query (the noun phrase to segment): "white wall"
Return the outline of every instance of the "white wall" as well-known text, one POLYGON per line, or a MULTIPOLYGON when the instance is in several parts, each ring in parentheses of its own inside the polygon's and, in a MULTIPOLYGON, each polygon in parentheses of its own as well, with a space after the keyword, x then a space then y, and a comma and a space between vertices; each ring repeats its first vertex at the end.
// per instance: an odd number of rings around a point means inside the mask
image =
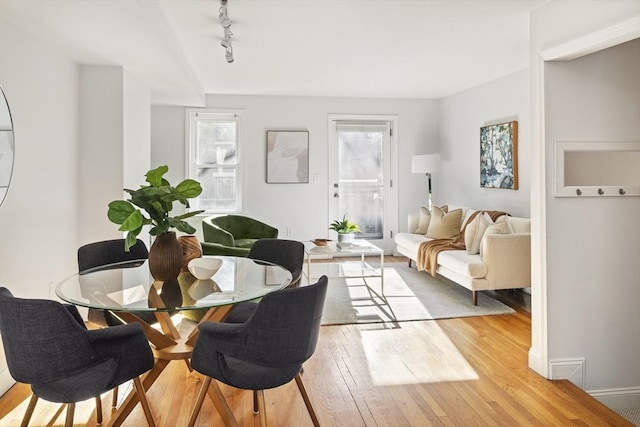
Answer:
MULTIPOLYGON (((640 197, 572 198, 556 198, 551 190, 547 194, 547 208, 548 321, 553 326, 549 331, 549 360, 580 356, 586 359, 586 390, 592 390, 640 386, 640 238, 640 197), (567 301, 572 301, 571 316, 567 312, 567 301)), ((553 143, 558 140, 585 141, 640 141, 640 39, 571 61, 546 63, 545 72, 547 114, 546 118, 547 182, 553 183, 553 143)))
MULTIPOLYGON (((13 176, 7 196, 0 208, 0 286, 7 287, 20 297, 51 297, 49 284, 64 277, 76 269, 75 255, 77 240, 78 209, 77 198, 78 174, 77 156, 78 142, 78 69, 74 63, 57 55, 39 42, 20 32, 0 19, 0 83, 4 88, 11 110, 14 123, 16 152, 13 176)), ((13 383, 2 360, 0 364, 0 395, 13 383)))
MULTIPOLYGON (((121 67, 109 66, 83 65, 80 69, 80 175, 79 192, 80 202, 79 243, 83 244, 100 240, 118 238, 123 234, 117 230, 118 226, 107 220, 107 204, 113 200, 129 197, 122 188, 135 188, 144 183, 144 174, 149 170, 150 158, 150 89, 121 67)), ((142 233, 140 237, 144 239, 147 233, 142 233)))
POLYGON ((115 232, 117 226, 106 220, 106 206, 112 200, 122 198, 123 170, 123 142, 123 71, 121 67, 109 66, 82 65, 80 69, 80 121, 79 132, 81 144, 79 150, 80 166, 79 198, 82 202, 79 207, 79 243, 83 244, 98 240, 119 237, 115 232))
MULTIPOLYGON (((34 39, 0 20, 0 80, 9 102, 13 118, 16 152, 12 181, 6 198, 0 209, 0 285, 8 288, 17 296, 31 298, 56 298, 53 285, 77 270, 76 252, 79 245, 88 241, 120 237, 117 226, 109 222, 106 215, 108 202, 123 195, 124 180, 134 187, 141 183, 148 168, 150 152, 150 90, 119 67, 79 66, 46 46, 46 42, 34 39)), ((7 372, 4 356, 0 353, 0 395, 14 383, 7 372)))
POLYGON ((439 204, 451 204, 461 206, 469 206, 480 209, 503 210, 515 216, 530 217, 530 163, 529 74, 528 70, 523 70, 452 96, 444 98, 439 102, 439 137, 440 169, 434 176, 434 203, 439 204), (518 120, 518 190, 480 188, 480 127, 487 125, 507 122, 518 120))
MULTIPOLYGON (((623 97, 627 89, 615 90, 617 64, 582 89, 587 93, 568 93, 561 89, 566 96, 562 99, 548 90, 543 91, 544 69, 540 54, 640 15, 640 3, 636 1, 597 2, 589 1, 560 2, 555 0, 531 12, 531 27, 532 153, 532 347, 530 353, 530 367, 546 376, 553 377, 548 362, 587 358, 583 368, 584 388, 613 407, 624 401, 628 406, 640 406, 640 380, 638 362, 640 358, 637 289, 640 279, 637 272, 639 229, 638 199, 592 200, 558 200, 552 197, 553 185, 549 153, 554 139, 584 138, 589 140, 617 138, 638 139, 637 104, 633 104, 631 113, 636 112, 636 118, 616 128, 617 119, 606 124, 601 121, 611 111, 623 113, 601 86, 603 81, 623 97), (565 118, 564 124, 553 117, 556 113, 565 118), (552 128, 545 135, 545 119, 552 128), (546 96, 554 101, 548 105, 546 96)), ((566 81, 570 86, 584 83, 581 69, 566 81)), ((589 43, 582 43, 575 50, 588 47, 589 43)))
MULTIPOLYGON (((244 213, 253 216, 278 228, 282 237, 305 240, 328 235, 328 200, 330 188, 327 175, 328 137, 328 114, 372 114, 399 115, 399 127, 397 135, 399 153, 396 163, 399 171, 399 182, 395 184, 399 191, 399 230, 406 230, 406 218, 409 211, 417 211, 419 206, 426 203, 426 179, 424 175, 414 175, 410 173, 411 155, 437 152, 437 101, 427 100, 300 97, 244 96, 226 96, 215 95, 207 97, 207 108, 243 109, 245 144, 242 154, 244 159, 243 181, 244 193, 244 213), (319 182, 306 184, 287 184, 277 185, 265 183, 266 133, 268 129, 287 130, 310 130, 310 177, 319 174, 319 182), (284 236, 284 230, 290 226, 293 230, 292 236, 284 236)), ((168 164, 170 169, 168 176, 174 180, 180 179, 184 172, 184 108, 170 107, 152 107, 152 165, 168 164)))

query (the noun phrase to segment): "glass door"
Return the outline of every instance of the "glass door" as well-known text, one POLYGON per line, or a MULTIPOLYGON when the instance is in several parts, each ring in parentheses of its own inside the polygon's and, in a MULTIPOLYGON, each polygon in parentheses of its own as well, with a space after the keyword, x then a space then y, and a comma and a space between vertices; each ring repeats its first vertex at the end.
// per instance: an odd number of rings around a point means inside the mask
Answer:
POLYGON ((332 135, 329 153, 329 182, 331 187, 329 192, 330 222, 345 217, 359 225, 361 232, 357 237, 365 239, 389 253, 393 247, 391 228, 391 181, 390 177, 391 165, 391 156, 392 122, 367 120, 357 121, 334 120, 332 124, 332 135))

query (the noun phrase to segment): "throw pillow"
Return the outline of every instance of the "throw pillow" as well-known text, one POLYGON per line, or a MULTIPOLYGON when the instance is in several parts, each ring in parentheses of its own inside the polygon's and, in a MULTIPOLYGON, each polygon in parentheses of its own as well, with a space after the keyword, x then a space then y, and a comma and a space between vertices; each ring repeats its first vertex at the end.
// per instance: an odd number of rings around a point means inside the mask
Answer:
POLYGON ((480 250, 480 244, 486 230, 493 222, 490 216, 485 212, 480 213, 467 226, 465 230, 465 246, 468 254, 478 254, 480 250))
POLYGON ((508 216, 507 221, 512 228, 512 233, 531 233, 531 221, 529 218, 509 217, 508 216))
POLYGON ((429 211, 427 207, 421 206, 420 208, 418 226, 417 230, 413 233, 417 234, 421 234, 425 235, 427 233, 431 217, 431 213, 429 211))
POLYGON ((506 221, 501 222, 497 222, 487 227, 484 234, 480 244, 479 253, 482 258, 483 255, 483 247, 482 240, 484 240, 484 236, 495 234, 511 234, 511 228, 506 221))
POLYGON ((434 206, 431 214, 431 218, 426 236, 427 238, 438 239, 447 239, 455 237, 459 235, 462 218, 462 210, 458 209, 448 212, 444 211, 441 207, 434 206))

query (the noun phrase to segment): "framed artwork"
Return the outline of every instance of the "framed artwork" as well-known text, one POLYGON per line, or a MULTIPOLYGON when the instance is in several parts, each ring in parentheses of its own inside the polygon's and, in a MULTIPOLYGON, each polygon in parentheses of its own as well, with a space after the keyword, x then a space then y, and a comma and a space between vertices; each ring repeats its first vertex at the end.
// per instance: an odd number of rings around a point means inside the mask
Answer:
POLYGON ((267 151, 266 182, 271 184, 294 183, 309 183, 309 131, 275 131, 269 130, 267 133, 267 151))
POLYGON ((510 122, 486 126, 480 128, 480 186, 487 188, 500 188, 518 190, 517 151, 517 121, 510 122))

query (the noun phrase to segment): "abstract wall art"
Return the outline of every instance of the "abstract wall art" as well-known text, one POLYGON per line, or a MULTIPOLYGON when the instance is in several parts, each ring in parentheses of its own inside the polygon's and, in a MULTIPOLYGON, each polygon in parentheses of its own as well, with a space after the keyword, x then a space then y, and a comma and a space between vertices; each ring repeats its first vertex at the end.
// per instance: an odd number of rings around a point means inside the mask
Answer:
POLYGON ((480 187, 489 188, 518 189, 517 149, 517 134, 518 132, 517 121, 510 122, 486 126, 480 128, 480 187))
POLYGON ((275 131, 269 130, 267 133, 267 149, 266 182, 271 184, 288 183, 309 183, 309 131, 275 131))

